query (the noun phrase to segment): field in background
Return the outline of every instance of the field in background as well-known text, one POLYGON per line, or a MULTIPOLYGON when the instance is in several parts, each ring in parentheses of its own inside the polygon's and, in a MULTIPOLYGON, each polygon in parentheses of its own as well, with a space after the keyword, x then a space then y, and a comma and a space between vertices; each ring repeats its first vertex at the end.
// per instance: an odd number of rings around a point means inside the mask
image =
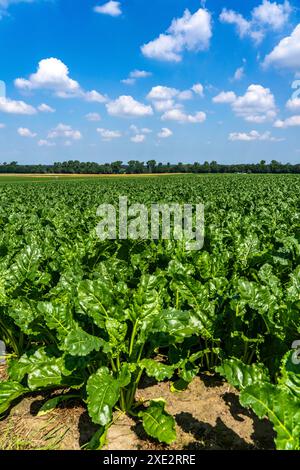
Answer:
POLYGON ((172 448, 257 448, 300 449, 300 365, 294 362, 295 352, 293 345, 300 337, 300 175, 167 175, 156 177, 58 176, 34 177, 25 175, 0 177, 0 338, 4 339, 10 354, 9 367, 3 371, 3 379, 9 374, 9 382, 0 381, 0 414, 4 419, 0 424, 0 447, 11 449, 16 441, 21 448, 45 448, 49 433, 54 439, 49 445, 62 448, 80 448, 98 430, 98 439, 92 440, 93 445, 124 446, 118 439, 125 429, 128 448, 164 448, 160 442, 166 442, 172 448), (101 203, 118 204, 119 196, 128 196, 129 203, 205 203, 205 240, 203 250, 187 252, 181 242, 166 240, 118 240, 101 242, 96 236, 97 208, 101 203), (25 429, 34 429, 35 436, 28 432, 24 443, 21 436, 25 429), (161 397, 167 401, 165 412, 163 403, 154 400, 161 397), (65 432, 74 439, 65 441, 65 432))

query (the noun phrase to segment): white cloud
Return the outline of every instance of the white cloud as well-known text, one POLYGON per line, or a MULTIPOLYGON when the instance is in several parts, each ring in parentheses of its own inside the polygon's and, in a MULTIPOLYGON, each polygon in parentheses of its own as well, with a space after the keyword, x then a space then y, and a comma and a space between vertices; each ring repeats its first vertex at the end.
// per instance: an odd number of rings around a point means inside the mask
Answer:
POLYGON ((290 69, 295 70, 299 70, 300 58, 300 25, 299 23, 290 36, 286 37, 280 41, 278 45, 274 48, 272 52, 266 56, 262 66, 266 67, 273 66, 280 68, 290 69))
POLYGON ((300 115, 295 115, 293 116, 288 118, 284 120, 278 120, 274 123, 274 127, 279 128, 297 127, 300 126, 300 115))
POLYGON ((81 132, 77 130, 74 130, 71 126, 60 123, 57 127, 51 130, 48 134, 48 139, 62 138, 66 138, 75 140, 79 140, 83 137, 82 136, 81 132))
POLYGON ((152 74, 153 73, 142 70, 135 70, 130 73, 130 78, 135 78, 133 79, 142 78, 146 78, 152 76, 152 74))
POLYGON ((5 124, 1 123, 0 124, 0 129, 3 129, 7 126, 5 124))
POLYGON ((183 101, 190 100, 193 98, 193 94, 191 90, 186 90, 179 92, 179 93, 177 97, 178 99, 183 101))
POLYGON ((198 51, 208 49, 212 35, 211 14, 206 10, 201 8, 193 14, 187 9, 185 11, 183 17, 177 19, 173 19, 171 25, 165 33, 160 35, 159 37, 148 43, 143 45, 141 49, 144 56, 159 60, 175 62, 180 62, 182 59, 182 55, 185 50, 192 51, 198 51))
POLYGON ((113 116, 126 117, 133 117, 131 116, 137 117, 150 116, 153 114, 153 110, 151 106, 148 106, 135 100, 132 96, 123 95, 118 98, 117 99, 106 104, 106 106, 108 113, 113 116))
POLYGON ((155 101, 154 100, 153 105, 156 111, 160 112, 164 112, 171 109, 178 107, 180 107, 179 105, 175 105, 175 101, 172 99, 168 99, 170 100, 161 100, 155 101))
POLYGON ((213 98, 213 102, 219 104, 229 104, 233 103, 236 99, 237 98, 235 93, 231 91, 227 92, 226 92, 223 91, 213 98))
POLYGON ((289 1, 285 0, 284 3, 271 2, 268 0, 263 0, 261 4, 253 9, 251 13, 251 17, 249 20, 243 17, 240 13, 224 8, 219 18, 221 22, 229 24, 235 25, 238 35, 242 38, 249 37, 256 43, 260 43, 264 38, 268 30, 273 31, 281 30, 288 22, 292 9, 289 1))
POLYGON ((300 98, 295 98, 293 99, 289 99, 287 103, 286 104, 287 109, 292 112, 295 112, 300 111, 300 98))
POLYGON ((102 103, 107 101, 107 98, 94 90, 86 92, 80 86, 78 82, 70 77, 68 67, 60 60, 56 58, 47 58, 49 59, 44 59, 39 62, 37 72, 30 75, 29 79, 17 78, 15 82, 16 87, 22 90, 28 90, 30 91, 40 89, 45 89, 54 92, 56 96, 63 98, 70 98, 79 97, 91 102, 98 102, 102 103))
POLYGON ((49 89, 58 92, 78 93, 80 89, 79 83, 69 77, 69 69, 61 60, 54 58, 40 60, 37 72, 30 75, 29 80, 22 78, 15 79, 15 84, 18 88, 27 90, 42 89, 49 89))
POLYGON ((56 143, 55 142, 51 142, 45 139, 42 139, 38 141, 38 146, 43 147, 52 147, 56 146, 56 143))
POLYGON ((223 92, 216 96, 213 100, 214 103, 227 103, 231 105, 232 109, 237 116, 245 119, 246 121, 254 123, 262 123, 273 120, 277 116, 277 111, 274 96, 269 89, 259 85, 252 84, 248 88, 244 96, 236 96, 234 92, 223 92))
POLYGON ((131 72, 130 71, 129 77, 125 79, 121 80, 121 83, 128 85, 133 85, 136 83, 137 79, 144 78, 146 78, 152 76, 152 74, 153 73, 142 70, 135 70, 131 72))
POLYGON ((180 123, 201 123, 205 121, 206 119, 206 114, 203 112, 198 112, 193 115, 187 114, 183 111, 180 109, 171 109, 173 110, 166 111, 163 115, 161 119, 164 121, 168 120, 172 121, 176 121, 180 123))
POLYGON ((42 104, 38 106, 38 110, 41 112, 48 113, 54 113, 55 111, 55 109, 48 105, 44 103, 42 103, 42 104))
POLYGON ((34 133, 27 128, 25 128, 20 127, 17 131, 18 133, 21 137, 32 138, 36 137, 37 135, 38 134, 34 133))
POLYGON ((152 130, 148 128, 142 128, 141 131, 141 133, 148 134, 152 133, 152 130))
POLYGON ((131 138, 131 141, 134 143, 143 143, 145 141, 146 137, 144 134, 139 134, 135 135, 135 136, 131 138))
POLYGON ((285 139, 279 139, 271 135, 271 132, 268 131, 263 133, 259 133, 259 132, 254 130, 248 133, 242 132, 240 132, 230 133, 228 140, 233 141, 265 141, 278 142, 283 140, 285 139))
POLYGON ((122 83, 126 85, 134 85, 136 83, 136 79, 132 78, 129 78, 121 80, 121 84, 122 83))
POLYGON ((0 112, 11 114, 32 115, 37 113, 37 110, 32 106, 27 104, 23 101, 18 101, 12 100, 8 98, 2 97, 0 97, 0 112))
POLYGON ((166 128, 162 128, 160 132, 156 135, 160 138, 168 138, 172 136, 173 134, 173 133, 170 129, 166 128))
POLYGON ((147 97, 150 100, 168 100, 173 98, 178 95, 179 91, 177 89, 159 85, 152 88, 147 97))
POLYGON ((249 21, 248 21, 240 14, 232 10, 227 10, 229 9, 224 8, 221 13, 219 18, 221 22, 231 24, 236 26, 237 30, 238 33, 240 37, 243 37, 250 33, 251 29, 251 25, 249 21))
POLYGON ((97 131, 100 135, 101 136, 103 141, 111 141, 111 140, 120 138, 122 135, 123 134, 119 131, 115 130, 111 130, 100 128, 98 128, 97 131))
POLYGON ((196 94, 202 97, 204 96, 204 88, 202 84, 198 83, 198 84, 193 85, 192 89, 194 92, 196 94))
POLYGON ((182 107, 182 104, 175 103, 175 97, 177 100, 184 101, 190 100, 193 98, 193 94, 192 90, 196 93, 200 94, 202 85, 198 84, 193 87, 189 90, 185 90, 181 91, 175 88, 160 85, 153 87, 147 96, 147 99, 151 101, 156 111, 160 112, 164 112, 168 110, 182 107))
POLYGON ((283 28, 288 21, 292 10, 291 6, 287 0, 285 0, 283 4, 279 4, 276 2, 271 2, 267 0, 263 0, 263 3, 254 9, 252 13, 253 21, 261 25, 265 25, 271 27, 274 31, 279 30, 283 28))
POLYGON ((107 102, 107 97, 94 90, 87 92, 82 92, 81 96, 87 101, 90 102, 103 103, 107 102))
POLYGON ((87 120, 92 122, 96 122, 101 120, 101 116, 97 113, 93 112, 95 113, 89 113, 85 115, 87 116, 85 116, 87 120))
POLYGON ((130 128, 131 131, 135 134, 148 134, 152 133, 152 130, 148 128, 139 128, 139 127, 135 125, 131 125, 130 128))
POLYGON ((10 5, 20 3, 33 3, 37 0, 0 0, 0 20, 3 16, 3 15, 7 14, 6 11, 9 7, 10 5))
POLYGON ((94 9, 95 12, 100 14, 104 14, 115 17, 120 16, 122 13, 121 6, 121 2, 111 0, 109 1, 103 5, 99 6, 95 6, 94 9))
POLYGON ((242 67, 240 67, 236 70, 234 75, 233 78, 234 81, 238 81, 242 79, 243 78, 244 78, 245 73, 243 65, 242 67))

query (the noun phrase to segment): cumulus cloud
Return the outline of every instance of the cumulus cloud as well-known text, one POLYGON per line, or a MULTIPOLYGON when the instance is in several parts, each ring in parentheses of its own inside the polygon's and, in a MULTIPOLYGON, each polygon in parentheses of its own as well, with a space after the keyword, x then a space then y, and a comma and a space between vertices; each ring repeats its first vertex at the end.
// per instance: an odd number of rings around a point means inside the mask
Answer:
POLYGON ((268 30, 271 31, 279 31, 286 25, 292 12, 292 8, 288 0, 285 0, 284 3, 271 2, 268 0, 263 0, 261 4, 253 9, 251 13, 251 17, 248 19, 244 18, 241 14, 235 11, 225 8, 224 7, 218 19, 223 23, 235 25, 238 35, 242 38, 249 37, 256 43, 260 43, 264 38, 268 30))
POLYGON ((159 85, 152 88, 148 94, 147 99, 151 101, 156 111, 160 112, 164 112, 173 109, 177 109, 182 108, 182 104, 175 101, 176 100, 181 101, 185 101, 193 99, 193 92, 198 95, 203 96, 203 86, 200 84, 196 84, 190 89, 181 91, 175 88, 164 86, 159 85))
POLYGON ((223 92, 213 98, 213 102, 221 104, 226 103, 231 105, 232 109, 237 116, 245 119, 246 121, 254 123, 262 123, 273 120, 277 114, 277 110, 274 96, 269 89, 259 85, 252 84, 248 88, 244 96, 236 96, 234 92, 223 92))
POLYGON ((190 114, 186 114, 183 110, 179 109, 170 109, 172 110, 167 111, 163 114, 161 119, 164 121, 170 120, 171 121, 176 121, 180 123, 203 123, 206 119, 206 114, 203 112, 198 112, 193 115, 190 114))
POLYGON ((300 111, 300 98, 296 98, 292 99, 289 99, 286 104, 287 109, 292 112, 295 112, 300 111))
POLYGON ((96 6, 95 5, 94 10, 96 13, 108 15, 114 17, 120 16, 122 13, 121 7, 121 3, 117 1, 111 0, 106 3, 100 6, 96 6))
POLYGON ((117 98, 117 99, 106 104, 106 106, 108 113, 113 116, 124 117, 140 117, 149 116, 153 115, 153 111, 152 107, 144 104, 137 101, 131 96, 124 95, 117 98))
POLYGON ((121 80, 121 82, 127 85, 133 85, 136 83, 137 79, 146 78, 152 76, 152 74, 153 73, 142 70, 137 70, 137 69, 131 72, 130 73, 128 78, 121 80))
POLYGON ((171 99, 178 95, 179 91, 179 90, 170 87, 162 86, 159 85, 152 88, 150 92, 148 93, 147 98, 150 100, 166 100, 171 99))
POLYGON ((299 23, 290 36, 283 38, 270 54, 267 55, 264 60, 263 65, 265 67, 273 66, 278 68, 295 70, 299 70, 300 58, 300 25, 299 23))
POLYGON ((285 0, 284 3, 280 4, 276 2, 271 2, 267 0, 263 0, 262 4, 256 7, 252 12, 252 18, 254 23, 261 25, 265 25, 271 27, 275 31, 282 29, 288 21, 290 15, 292 11, 292 8, 289 1, 285 0))
POLYGON ((138 78, 146 78, 152 76, 152 74, 153 73, 142 70, 135 70, 130 73, 130 77, 133 78, 137 79, 138 78))
POLYGON ((54 142, 49 141, 45 139, 40 139, 38 142, 38 146, 43 147, 52 147, 56 146, 56 143, 54 142))
POLYGON ((295 115, 293 116, 288 118, 284 120, 279 120, 275 121, 274 126, 274 127, 279 128, 297 127, 300 126, 300 115, 295 115))
POLYGON ((131 125, 130 128, 131 131, 135 134, 148 134, 152 133, 152 130, 148 128, 139 128, 139 127, 135 125, 131 125))
POLYGON ((48 134, 48 139, 65 138, 66 138, 74 140, 79 140, 82 138, 82 134, 79 130, 75 130, 69 125, 67 125, 60 123, 57 127, 51 130, 48 134))
POLYGON ((146 137, 144 134, 138 134, 134 136, 131 139, 132 142, 135 143, 143 143, 145 141, 146 137))
POLYGON ((228 139, 228 140, 233 141, 246 141, 244 142, 253 141, 263 141, 276 142, 284 140, 282 139, 277 138, 273 136, 272 136, 271 132, 268 131, 263 133, 259 133, 259 132, 254 130, 248 133, 244 132, 238 132, 230 133, 228 139))
POLYGON ((187 9, 185 11, 183 17, 177 19, 173 19, 171 25, 166 32, 162 34, 157 38, 142 46, 141 49, 144 56, 158 60, 174 62, 179 62, 182 60, 182 56, 185 50, 190 51, 197 51, 209 49, 210 40, 212 36, 212 27, 211 14, 206 10, 201 8, 193 14, 187 9))
POLYGON ((183 106, 175 103, 176 102, 172 99, 167 99, 169 100, 158 100, 153 102, 153 105, 156 111, 160 112, 164 112, 171 109, 181 107, 183 106))
POLYGON ((219 104, 229 104, 233 103, 236 99, 237 98, 235 93, 231 91, 227 92, 226 92, 223 91, 213 98, 213 102, 219 104))
POLYGON ((125 78, 127 79, 122 79, 121 82, 122 83, 126 85, 134 85, 136 83, 136 79, 132 78, 125 78))
POLYGON ((41 112, 48 113, 54 113, 55 111, 55 109, 48 105, 44 103, 40 104, 42 105, 39 105, 37 109, 41 112))
POLYGON ((97 113, 93 112, 94 113, 89 113, 85 116, 87 120, 92 122, 96 122, 101 120, 101 116, 97 113))
POLYGON ((0 97, 0 112, 2 112, 10 114, 31 115, 36 114, 37 110, 32 106, 28 104, 23 101, 18 101, 12 100, 8 98, 2 97, 0 97))
POLYGON ((194 93, 202 97, 204 96, 204 88, 202 84, 198 83, 194 85, 193 85, 192 89, 194 93))
POLYGON ((120 138, 122 135, 122 133, 120 131, 116 130, 110 130, 102 128, 97 128, 97 132, 99 133, 102 138, 102 140, 107 142, 112 140, 120 138))
POLYGON ((15 85, 18 89, 30 91, 41 89, 51 90, 57 96, 63 98, 72 98, 77 97, 85 99, 86 101, 103 103, 107 101, 106 97, 94 90, 90 91, 84 91, 78 82, 70 77, 68 67, 60 60, 56 58, 48 58, 40 61, 38 65, 37 71, 29 76, 29 79, 19 78, 15 79, 15 85))
POLYGON ((17 131, 18 133, 21 137, 32 138, 36 137, 37 135, 38 134, 34 133, 27 128, 20 127, 17 131))
POLYGON ((171 137, 173 134, 173 133, 170 129, 166 128, 162 128, 160 132, 156 135, 160 138, 163 139, 171 137))
POLYGON ((233 78, 234 81, 238 81, 242 79, 243 77, 244 79, 245 71, 244 66, 240 67, 236 70, 234 75, 233 78))

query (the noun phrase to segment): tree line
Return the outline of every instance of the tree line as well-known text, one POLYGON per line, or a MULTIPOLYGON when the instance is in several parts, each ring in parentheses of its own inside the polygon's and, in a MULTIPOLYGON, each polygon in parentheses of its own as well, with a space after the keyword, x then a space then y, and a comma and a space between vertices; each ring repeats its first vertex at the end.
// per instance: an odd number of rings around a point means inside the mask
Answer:
POLYGON ((132 160, 127 163, 120 161, 116 161, 111 163, 81 162, 77 160, 71 160, 64 162, 56 162, 51 165, 42 164, 34 165, 27 165, 19 164, 15 161, 9 163, 5 162, 0 165, 0 173, 8 173, 45 174, 116 174, 114 175, 124 174, 178 173, 300 173, 300 164, 281 163, 273 160, 268 164, 264 159, 258 163, 248 164, 220 164, 215 161, 202 163, 198 162, 192 163, 158 163, 154 160, 150 160, 145 163, 136 160, 132 160))

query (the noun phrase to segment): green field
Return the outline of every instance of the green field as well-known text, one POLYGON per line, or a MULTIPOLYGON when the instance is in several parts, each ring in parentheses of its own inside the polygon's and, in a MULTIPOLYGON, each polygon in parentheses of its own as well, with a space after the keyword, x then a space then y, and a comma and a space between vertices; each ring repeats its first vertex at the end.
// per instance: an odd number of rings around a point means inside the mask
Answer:
POLYGON ((12 404, 21 397, 46 390, 51 399, 43 403, 42 412, 50 411, 75 395, 86 405, 90 418, 99 428, 89 447, 98 448, 103 445, 116 408, 142 422, 143 430, 155 441, 170 444, 176 440, 174 416, 167 413, 163 400, 140 403, 135 396, 146 376, 158 382, 169 381, 174 394, 188 387, 199 373, 219 374, 239 390, 241 406, 252 410, 261 419, 268 417, 275 431, 275 444, 278 449, 300 449, 300 367, 295 342, 300 341, 300 175, 176 175, 155 177, 54 177, 0 176, 0 277, 0 338, 4 339, 8 350, 8 381, 0 382, 0 414, 5 418, 12 404), (203 203, 205 207, 205 243, 201 251, 186 251, 182 242, 171 240, 98 240, 95 229, 98 222, 97 208, 101 203, 118 204, 119 196, 127 196, 130 203, 203 203))

